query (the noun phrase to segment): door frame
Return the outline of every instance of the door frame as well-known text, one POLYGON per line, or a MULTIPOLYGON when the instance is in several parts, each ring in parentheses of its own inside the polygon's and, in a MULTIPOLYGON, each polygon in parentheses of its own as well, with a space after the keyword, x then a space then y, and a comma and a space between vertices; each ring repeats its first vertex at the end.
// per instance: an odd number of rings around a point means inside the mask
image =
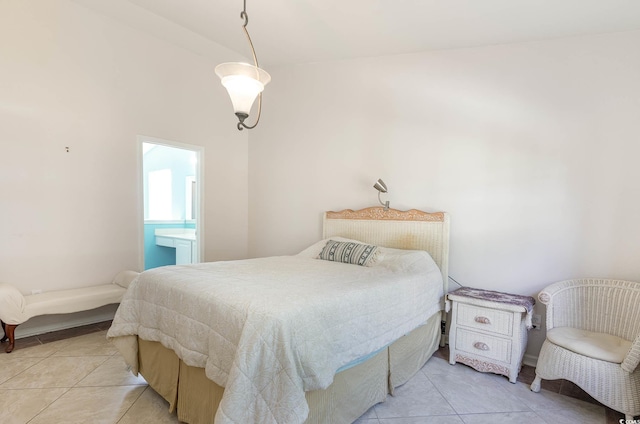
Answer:
POLYGON ((196 237, 196 261, 201 263, 205 256, 204 247, 204 192, 204 147, 150 136, 137 135, 138 162, 138 217, 139 231, 138 235, 139 255, 139 270, 145 270, 144 243, 144 224, 145 220, 144 199, 144 166, 143 143, 157 144, 162 146, 187 150, 195 152, 196 156, 195 179, 196 177, 196 208, 195 213, 196 225, 195 229, 196 237))

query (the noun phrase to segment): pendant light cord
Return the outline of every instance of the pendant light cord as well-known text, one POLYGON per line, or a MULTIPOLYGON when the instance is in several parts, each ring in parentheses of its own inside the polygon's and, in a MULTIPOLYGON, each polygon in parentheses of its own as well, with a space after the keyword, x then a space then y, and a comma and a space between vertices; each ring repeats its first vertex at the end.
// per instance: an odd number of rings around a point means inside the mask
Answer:
MULTIPOLYGON (((244 19, 243 30, 250 46, 254 62, 256 68, 259 68, 258 62, 254 47, 251 38, 247 29, 248 21, 248 15, 246 12, 246 0, 242 3, 244 4, 243 10, 240 15, 241 19, 244 19)), ((256 127, 260 119, 261 114, 262 92, 260 92, 258 98, 258 113, 256 121, 253 126, 249 126, 240 121, 237 125, 238 130, 242 131, 243 128, 252 129, 256 127)))
POLYGON ((246 0, 244 0, 244 8, 240 15, 241 19, 244 19, 243 29, 251 49, 252 54, 255 66, 259 67, 256 54, 255 51, 251 38, 246 27, 247 27, 248 23, 248 15, 246 12, 246 0))

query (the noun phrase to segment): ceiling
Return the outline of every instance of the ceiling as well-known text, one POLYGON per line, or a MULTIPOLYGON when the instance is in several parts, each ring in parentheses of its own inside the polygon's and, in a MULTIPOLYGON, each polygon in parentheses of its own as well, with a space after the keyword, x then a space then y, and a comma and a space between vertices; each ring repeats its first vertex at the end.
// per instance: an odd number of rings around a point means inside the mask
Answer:
MULTIPOLYGON (((635 0, 247 0, 248 26, 261 66, 328 61, 364 57, 393 55, 438 49, 462 48, 640 29, 640 1, 635 0)), ((163 31, 163 37, 175 32, 176 25, 210 42, 216 43, 250 58, 250 51, 242 30, 243 21, 240 17, 244 0, 74 0, 101 12, 115 16, 143 29, 149 26, 149 12, 153 13, 155 33, 159 32, 158 22, 174 26, 174 31, 163 31)))

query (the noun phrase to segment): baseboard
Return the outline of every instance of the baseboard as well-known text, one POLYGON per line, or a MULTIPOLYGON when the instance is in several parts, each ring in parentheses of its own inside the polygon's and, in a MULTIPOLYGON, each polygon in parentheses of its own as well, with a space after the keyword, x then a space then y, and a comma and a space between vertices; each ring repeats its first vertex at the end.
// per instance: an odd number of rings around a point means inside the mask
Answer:
POLYGON ((537 365, 538 356, 537 355, 525 354, 523 358, 523 364, 530 366, 535 368, 537 365))
POLYGON ((15 338, 19 339, 38 335, 55 331, 63 330, 102 322, 112 320, 118 305, 107 305, 107 306, 88 311, 71 314, 67 314, 49 315, 36 317, 17 327, 15 331, 15 338))

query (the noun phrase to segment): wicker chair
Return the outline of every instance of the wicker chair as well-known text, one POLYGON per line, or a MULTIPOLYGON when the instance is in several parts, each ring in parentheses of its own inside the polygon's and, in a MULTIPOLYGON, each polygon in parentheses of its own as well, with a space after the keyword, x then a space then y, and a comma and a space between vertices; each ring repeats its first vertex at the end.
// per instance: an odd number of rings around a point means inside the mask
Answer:
POLYGON ((625 281, 594 279, 565 280, 549 285, 539 295, 539 300, 547 306, 546 318, 547 334, 538 359, 535 379, 531 386, 532 391, 539 392, 541 380, 566 379, 576 384, 601 403, 617 411, 624 413, 627 420, 632 420, 634 416, 640 415, 640 318, 640 283, 625 281))

